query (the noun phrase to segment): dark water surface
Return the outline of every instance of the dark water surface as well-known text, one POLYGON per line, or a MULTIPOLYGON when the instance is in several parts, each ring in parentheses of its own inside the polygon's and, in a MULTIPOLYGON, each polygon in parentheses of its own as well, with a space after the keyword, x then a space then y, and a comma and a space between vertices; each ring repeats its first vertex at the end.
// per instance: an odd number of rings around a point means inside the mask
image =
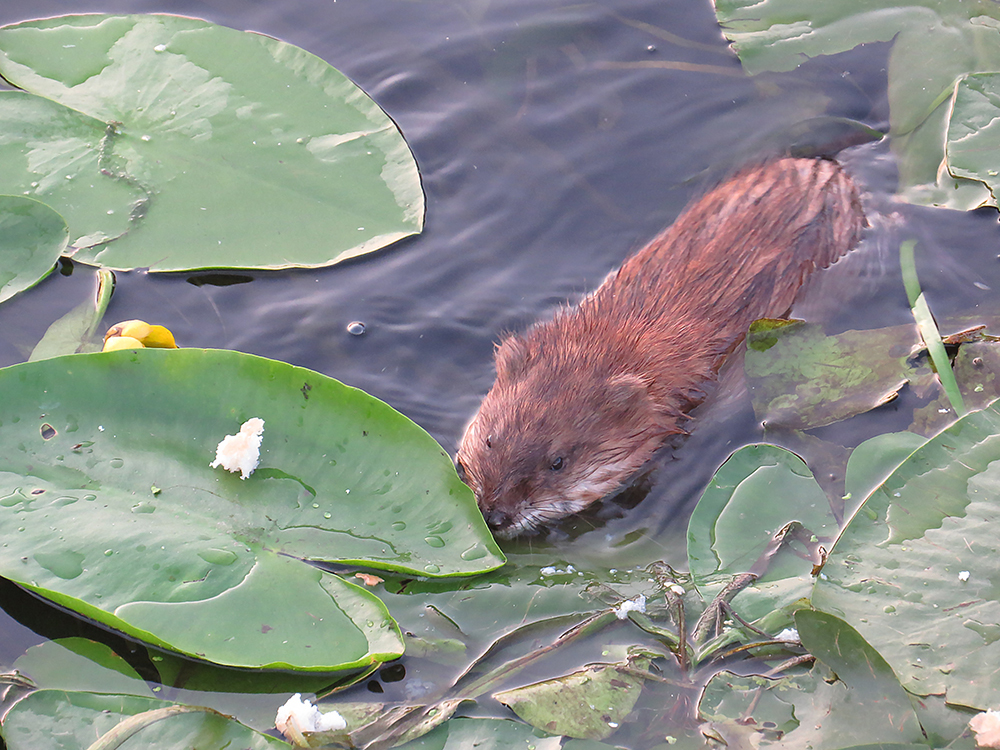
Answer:
MULTIPOLYGON (((593 3, 540 3, 535 0, 309 0, 259 1, 133 0, 7 2, 0 3, 0 23, 79 11, 180 13, 285 39, 320 56, 355 80, 399 124, 418 160, 428 204, 425 233, 371 256, 324 270, 239 274, 120 274, 106 323, 138 317, 171 328, 181 346, 237 349, 315 369, 381 398, 423 426, 450 451, 492 379, 492 348, 501 332, 521 329, 565 301, 575 301, 678 214, 688 200, 738 163, 798 144, 829 145, 841 131, 803 126, 823 116, 847 118, 886 128, 885 44, 810 62, 791 74, 747 79, 725 44, 709 4, 700 0, 642 0, 593 3), (364 321, 364 336, 347 333, 351 321, 364 321), (696 64, 696 70, 670 69, 667 61, 696 64)), ((627 514, 577 538, 530 545, 536 556, 604 566, 643 564, 657 558, 683 565, 683 512, 731 450, 760 436, 743 402, 730 400, 701 418, 695 437, 662 464, 651 494, 627 514)), ((938 315, 958 314, 990 302, 1000 283, 995 212, 964 214, 893 205, 894 169, 885 145, 852 148, 843 157, 881 211, 899 211, 898 225, 921 240, 920 277, 938 315)), ((835 328, 874 327, 910 322, 892 240, 879 230, 850 263, 828 275, 802 306, 835 328)), ((92 292, 91 274, 79 265, 72 275, 55 274, 35 289, 0 307, 0 366, 22 361, 50 323, 92 292)), ((75 632, 73 622, 8 587, 0 589, 3 607, 30 627, 0 613, 4 665, 42 638, 75 632)), ((874 432, 897 428, 894 407, 840 438, 854 444, 874 432)))

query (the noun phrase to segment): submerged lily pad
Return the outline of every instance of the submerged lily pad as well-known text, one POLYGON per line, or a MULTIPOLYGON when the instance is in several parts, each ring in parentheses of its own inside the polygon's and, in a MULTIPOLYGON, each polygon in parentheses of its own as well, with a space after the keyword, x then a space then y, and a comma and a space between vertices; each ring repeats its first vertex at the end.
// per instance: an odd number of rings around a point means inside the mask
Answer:
POLYGON ((393 121, 351 81, 320 59, 292 45, 258 34, 241 32, 195 19, 163 15, 80 15, 29 21, 0 29, 0 75, 26 92, 0 92, 0 190, 43 199, 67 219, 78 260, 119 269, 139 267, 168 271, 215 267, 278 268, 327 265, 383 247, 422 229, 424 204, 416 163, 393 121))
POLYGON ((583 739, 604 739, 613 734, 634 708, 642 691, 643 679, 639 674, 648 668, 650 660, 647 656, 634 659, 630 658, 617 663, 606 663, 589 665, 583 669, 564 676, 496 693, 492 696, 501 703, 511 708, 521 719, 546 732, 583 739))
POLYGON ((925 385, 933 382, 933 373, 924 361, 910 363, 909 358, 920 342, 914 326, 899 326, 880 330, 848 331, 828 337, 819 325, 795 321, 755 321, 748 334, 745 364, 748 386, 757 418, 767 424, 793 429, 809 429, 827 425, 873 409, 894 399, 901 388, 910 383, 925 385), (885 352, 885 356, 873 357, 872 350, 885 352))
POLYGON ((0 574, 60 605, 150 643, 225 665, 323 670, 360 666, 396 656, 403 650, 398 630, 379 600, 362 588, 304 562, 308 560, 353 564, 426 576, 468 575, 498 567, 504 562, 467 487, 459 479, 449 458, 429 435, 380 401, 310 370, 230 351, 144 349, 56 358, 0 369, 0 524, 6 544, 0 551, 0 574), (252 416, 265 421, 261 465, 249 479, 210 467, 218 441, 252 416))
POLYGON ((69 231, 63 218, 53 209, 41 202, 23 197, 0 194, 0 303, 33 286, 50 274, 59 257, 67 246, 69 231))
MULTIPOLYGON (((888 68, 888 95, 890 108, 891 146, 899 162, 899 192, 910 201, 967 209, 995 202, 984 184, 962 169, 955 177, 940 168, 945 158, 946 133, 956 81, 966 73, 1000 70, 1000 10, 995 3, 978 0, 913 0, 905 5, 891 0, 827 0, 821 3, 798 0, 715 0, 717 17, 749 73, 791 70, 810 57, 840 53, 869 42, 892 42, 888 68)), ((991 160, 993 145, 979 151, 978 159, 991 160)))
POLYGON ((1000 491, 1000 411, 996 402, 987 409, 967 415, 913 453, 869 496, 833 547, 813 594, 814 605, 849 622, 890 664, 906 688, 919 695, 943 694, 949 703, 986 709, 1000 703, 1000 680, 995 669, 1000 656, 1000 602, 995 583, 1000 577, 1000 539, 996 532, 1000 491))
MULTIPOLYGON (((3 738, 9 750, 34 750, 45 747, 49 750, 83 750, 87 748, 119 748, 133 736, 144 748, 155 749, 240 747, 249 750, 288 750, 288 744, 257 732, 209 709, 200 709, 141 696, 53 690, 39 690, 18 701, 5 715, 2 724, 3 738)), ((129 741, 129 746, 140 746, 129 741)))

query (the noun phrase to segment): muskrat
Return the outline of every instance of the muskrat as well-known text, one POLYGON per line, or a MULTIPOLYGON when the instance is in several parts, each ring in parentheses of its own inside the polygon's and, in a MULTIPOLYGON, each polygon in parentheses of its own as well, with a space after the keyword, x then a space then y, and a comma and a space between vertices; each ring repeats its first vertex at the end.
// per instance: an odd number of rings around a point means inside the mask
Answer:
POLYGON ((725 359, 741 342, 754 319, 787 315, 803 282, 815 268, 828 266, 854 247, 867 223, 853 182, 833 160, 779 158, 740 169, 687 207, 672 225, 630 258, 575 308, 565 308, 521 334, 508 336, 495 350, 496 380, 464 434, 455 459, 460 475, 473 490, 486 520, 497 536, 510 537, 539 531, 553 521, 578 512, 625 485, 671 435, 687 435, 688 412, 704 400, 725 359))

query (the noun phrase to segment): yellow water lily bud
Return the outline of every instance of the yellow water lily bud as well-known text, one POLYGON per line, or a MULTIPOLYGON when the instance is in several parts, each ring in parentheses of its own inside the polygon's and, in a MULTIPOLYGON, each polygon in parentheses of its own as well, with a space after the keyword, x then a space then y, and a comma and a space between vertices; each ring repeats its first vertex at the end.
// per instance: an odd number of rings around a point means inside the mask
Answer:
POLYGON ((102 351, 106 352, 124 349, 133 349, 144 348, 143 343, 134 337, 126 336, 114 336, 106 340, 102 351))
POLYGON ((172 333, 166 327, 159 325, 151 325, 141 320, 129 320, 117 324, 111 327, 105 335, 105 342, 117 337, 125 337, 137 340, 145 347, 156 348, 178 348, 172 333))
POLYGON ((173 335, 171 331, 165 327, 160 325, 151 325, 148 335, 141 339, 146 347, 157 348, 178 348, 173 335))
POLYGON ((109 328, 104 338, 106 343, 110 337, 130 337, 141 341, 150 333, 150 325, 144 321, 138 320, 130 320, 121 322, 109 328))

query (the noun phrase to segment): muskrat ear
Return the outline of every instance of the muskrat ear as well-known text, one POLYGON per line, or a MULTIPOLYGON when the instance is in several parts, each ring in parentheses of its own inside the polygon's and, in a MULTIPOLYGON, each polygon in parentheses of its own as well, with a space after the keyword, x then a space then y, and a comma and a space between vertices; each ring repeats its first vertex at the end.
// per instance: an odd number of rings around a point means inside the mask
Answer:
POLYGON ((645 401, 650 401, 649 390, 649 380, 633 373, 624 373, 612 376, 608 381, 609 389, 608 404, 614 406, 622 408, 635 408, 645 401))
POLYGON ((529 359, 528 347, 522 339, 516 335, 511 335, 497 346, 495 357, 497 374, 498 378, 511 379, 515 378, 526 369, 529 359))

